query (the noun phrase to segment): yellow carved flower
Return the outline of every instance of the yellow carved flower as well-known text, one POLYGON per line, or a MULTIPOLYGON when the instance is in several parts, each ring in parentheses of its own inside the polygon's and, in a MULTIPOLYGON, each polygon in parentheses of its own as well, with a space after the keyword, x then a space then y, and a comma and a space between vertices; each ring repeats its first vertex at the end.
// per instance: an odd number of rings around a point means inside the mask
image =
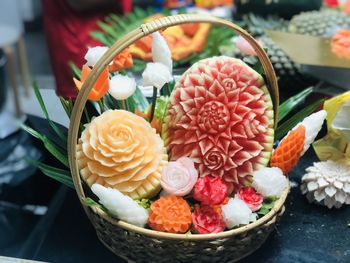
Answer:
POLYGON ((83 132, 80 140, 79 140, 77 156, 80 170, 82 177, 89 186, 96 183, 109 187, 114 188, 134 199, 154 196, 160 189, 160 181, 162 168, 167 162, 167 156, 162 139, 159 136, 146 120, 132 113, 121 110, 110 110, 95 118, 86 128, 83 132))
POLYGON ((335 133, 339 135, 341 133, 332 127, 333 123, 333 121, 335 118, 337 113, 343 105, 347 100, 350 100, 350 91, 349 91, 334 97, 330 99, 325 101, 324 106, 324 108, 327 112, 327 125, 328 131, 334 132, 335 133))

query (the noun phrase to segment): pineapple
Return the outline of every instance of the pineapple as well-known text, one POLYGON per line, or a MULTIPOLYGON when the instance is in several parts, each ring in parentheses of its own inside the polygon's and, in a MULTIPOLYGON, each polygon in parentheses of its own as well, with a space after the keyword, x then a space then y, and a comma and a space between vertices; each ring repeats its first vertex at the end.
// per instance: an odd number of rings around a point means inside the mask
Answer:
POLYGON ((289 19, 295 14, 297 14, 303 11, 307 11, 311 10, 320 9, 323 1, 321 0, 235 0, 234 2, 236 6, 238 14, 248 13, 252 13, 259 14, 265 16, 271 14, 273 14, 289 19))
POLYGON ((264 30, 268 29, 269 30, 286 31, 288 30, 288 26, 289 24, 287 20, 275 16, 271 16, 266 18, 249 13, 251 14, 243 15, 242 18, 243 24, 245 28, 249 33, 255 37, 260 36, 265 34, 264 30))
MULTIPOLYGON (((269 29, 269 30, 288 31, 289 22, 281 18, 274 17, 270 17, 266 19, 252 14, 242 16, 246 30, 254 36, 259 38, 267 52, 275 70, 279 80, 279 84, 282 95, 288 96, 291 95, 297 91, 307 87, 316 83, 315 79, 302 74, 299 70, 299 66, 293 62, 285 52, 280 48, 266 35, 264 30, 269 29)), ((247 63, 254 67, 254 66, 258 61, 255 57, 243 56, 242 59, 247 63)))
POLYGON ((350 16, 346 14, 336 10, 328 9, 324 9, 320 11, 304 12, 298 15, 294 16, 290 22, 289 27, 289 32, 307 35, 316 36, 323 36, 328 37, 332 35, 334 31, 340 28, 350 28, 350 16))
POLYGON ((264 36, 260 38, 263 44, 263 45, 267 50, 268 55, 272 63, 279 81, 279 85, 282 93, 289 91, 294 93, 294 91, 303 89, 318 82, 313 78, 308 76, 301 73, 299 69, 300 65, 294 63, 286 53, 272 40, 268 36, 264 36))

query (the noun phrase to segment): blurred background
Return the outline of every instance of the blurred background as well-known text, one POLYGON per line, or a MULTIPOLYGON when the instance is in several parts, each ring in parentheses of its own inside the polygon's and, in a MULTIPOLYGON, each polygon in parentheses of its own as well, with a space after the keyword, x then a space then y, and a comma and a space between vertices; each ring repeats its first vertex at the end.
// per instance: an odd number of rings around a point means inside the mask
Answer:
MULTIPOLYGON (((64 127, 68 127, 69 120, 60 102, 60 96, 66 99, 75 99, 77 92, 73 80, 74 73, 85 63, 84 56, 88 47, 110 45, 125 34, 144 22, 159 16, 180 13, 196 13, 209 14, 232 20, 255 36, 267 51, 277 74, 283 100, 311 86, 315 87, 315 91, 305 102, 306 106, 321 97, 329 97, 347 90, 350 86, 348 66, 330 68, 326 65, 309 65, 288 54, 265 30, 270 30, 323 38, 329 38, 340 28, 350 29, 350 1, 342 0, 282 0, 278 1, 256 0, 216 0, 170 0, 166 1, 152 0, 0 0, 0 256, 57 262, 95 262, 101 258, 108 262, 125 262, 114 256, 99 244, 93 230, 79 204, 74 192, 45 176, 31 164, 37 160, 58 166, 57 162, 46 151, 41 142, 19 128, 24 123, 51 138, 56 138, 50 131, 32 85, 38 87, 51 119, 64 127)), ((239 57, 253 67, 259 65, 256 57, 237 48, 236 35, 222 28, 203 29, 194 26, 175 28, 164 33, 169 46, 178 51, 174 57, 174 74, 180 74, 190 65, 202 58, 221 54, 239 57)), ((273 235, 267 248, 279 243, 277 251, 264 253, 258 252, 249 259, 262 263, 268 257, 273 262, 308 262, 310 254, 303 248, 299 239, 294 240, 301 245, 294 247, 282 242, 281 232, 273 235), (297 257, 297 261, 290 261, 290 255, 297 257)), ((138 77, 150 55, 149 41, 138 42, 133 48, 134 68, 130 73, 138 77)), ((331 262, 347 262, 342 246, 338 249, 340 256, 334 253, 332 245, 327 248, 309 251, 320 263, 331 257, 331 262)), ((304 201, 298 200, 301 204, 289 203, 290 209, 296 213, 304 201)), ((289 218, 288 222, 297 230, 300 223, 289 218)), ((317 218, 325 211, 317 210, 313 216, 317 218)), ((149 96, 147 88, 142 91, 149 96)), ((284 235, 290 230, 281 230, 284 235)))

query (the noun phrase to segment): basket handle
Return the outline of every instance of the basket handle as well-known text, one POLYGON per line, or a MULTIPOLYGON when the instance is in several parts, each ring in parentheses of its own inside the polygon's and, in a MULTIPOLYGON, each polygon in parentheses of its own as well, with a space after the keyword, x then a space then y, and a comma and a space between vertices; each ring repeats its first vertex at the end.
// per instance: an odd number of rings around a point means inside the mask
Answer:
MULTIPOLYGON (((112 45, 109 49, 99 60, 94 67, 84 83, 78 95, 72 111, 68 135, 68 153, 70 168, 75 188, 80 200, 85 197, 85 195, 81 182, 76 154, 76 150, 79 130, 82 113, 88 98, 88 96, 94 84, 101 73, 117 55, 136 41, 141 38, 161 29, 181 24, 190 23, 207 23, 225 26, 238 33, 249 42, 256 52, 265 72, 267 81, 267 86, 272 97, 274 109, 275 119, 277 120, 278 113, 279 97, 277 79, 272 65, 265 51, 251 35, 240 27, 229 21, 217 18, 213 16, 194 14, 184 14, 171 16, 161 18, 142 25, 129 33, 112 45)), ((277 123, 275 120, 275 126, 277 123)))

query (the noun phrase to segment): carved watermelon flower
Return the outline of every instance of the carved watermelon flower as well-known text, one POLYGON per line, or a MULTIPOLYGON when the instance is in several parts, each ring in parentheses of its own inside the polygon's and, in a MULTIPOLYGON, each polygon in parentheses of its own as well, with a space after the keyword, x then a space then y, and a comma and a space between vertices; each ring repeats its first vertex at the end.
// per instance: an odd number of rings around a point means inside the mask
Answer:
POLYGON ((183 156, 190 157, 196 164, 200 177, 209 175, 221 177, 227 182, 232 183, 236 186, 243 185, 249 175, 259 168, 266 166, 269 160, 273 143, 273 112, 271 99, 262 77, 240 60, 227 57, 215 57, 200 61, 192 66, 181 78, 177 84, 171 96, 167 116, 164 121, 163 133, 162 135, 168 150, 171 160, 176 160, 183 156))

